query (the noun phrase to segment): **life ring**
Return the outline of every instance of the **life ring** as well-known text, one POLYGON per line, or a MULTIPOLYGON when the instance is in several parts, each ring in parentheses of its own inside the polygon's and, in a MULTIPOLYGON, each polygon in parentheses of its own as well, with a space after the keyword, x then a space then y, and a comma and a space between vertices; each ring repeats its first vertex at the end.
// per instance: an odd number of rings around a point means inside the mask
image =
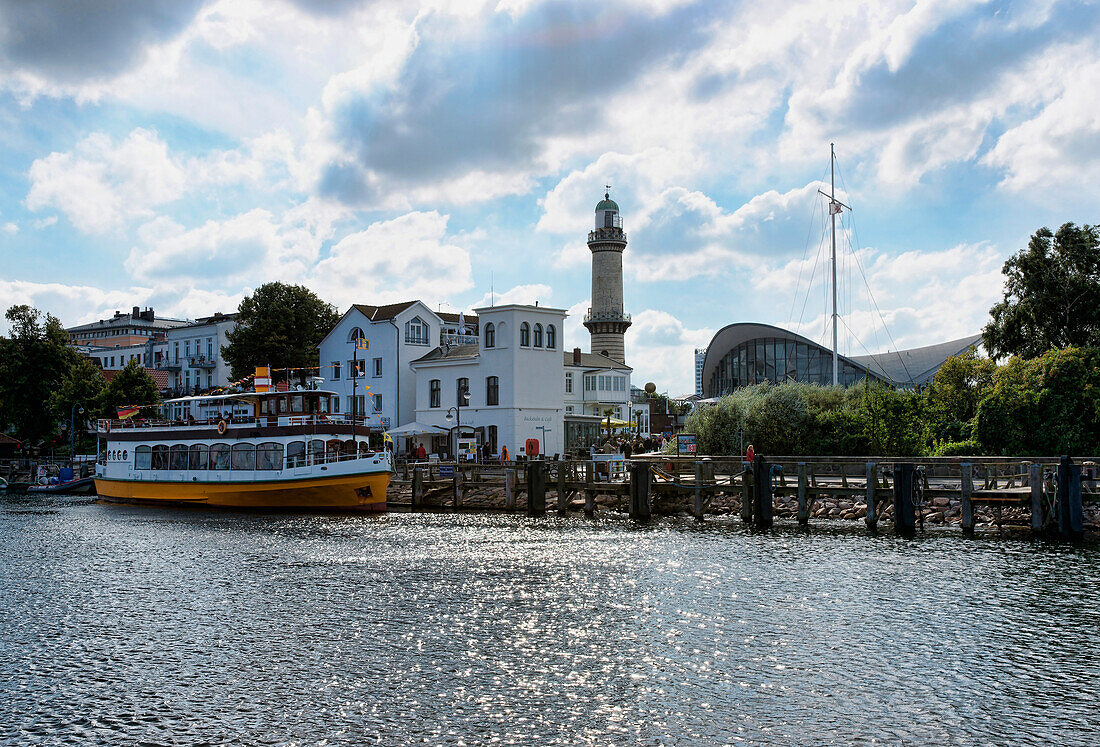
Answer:
POLYGON ((218 422, 217 426, 217 430, 220 435, 224 435, 227 429, 227 422, 223 419, 218 422))
POLYGON ((108 421, 106 421, 105 430, 108 434, 111 430, 111 423, 108 419, 108 421))

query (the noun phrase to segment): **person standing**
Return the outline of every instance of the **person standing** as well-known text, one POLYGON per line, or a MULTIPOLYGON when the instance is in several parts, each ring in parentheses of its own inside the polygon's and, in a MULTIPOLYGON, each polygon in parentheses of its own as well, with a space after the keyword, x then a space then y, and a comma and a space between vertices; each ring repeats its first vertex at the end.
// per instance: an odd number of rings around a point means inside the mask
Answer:
POLYGON ((506 445, 502 445, 501 450, 501 463, 503 464, 509 462, 509 453, 508 449, 506 445))
POLYGON ((755 453, 753 445, 750 443, 746 450, 745 459, 750 465, 754 463, 755 457, 755 453))

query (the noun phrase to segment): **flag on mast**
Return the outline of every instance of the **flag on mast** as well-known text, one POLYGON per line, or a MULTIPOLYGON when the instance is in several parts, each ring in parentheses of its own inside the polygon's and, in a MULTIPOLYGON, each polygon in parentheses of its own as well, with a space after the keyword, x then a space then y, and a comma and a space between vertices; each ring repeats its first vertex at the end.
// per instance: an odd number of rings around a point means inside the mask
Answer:
POLYGON ((832 215, 840 214, 842 211, 842 207, 841 203, 835 201, 830 203, 830 207, 829 214, 832 215))

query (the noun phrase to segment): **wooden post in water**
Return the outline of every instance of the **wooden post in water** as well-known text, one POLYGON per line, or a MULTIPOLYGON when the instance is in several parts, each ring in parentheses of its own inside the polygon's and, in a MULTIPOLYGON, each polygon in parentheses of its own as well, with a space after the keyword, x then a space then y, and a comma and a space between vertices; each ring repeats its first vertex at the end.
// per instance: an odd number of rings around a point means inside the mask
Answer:
POLYGON ((595 469, 595 461, 587 461, 585 464, 585 483, 584 498, 585 502, 584 511, 586 515, 590 516, 594 514, 595 508, 595 490, 591 487, 594 483, 595 469))
POLYGON ((973 489, 973 464, 963 462, 960 466, 961 472, 961 487, 960 524, 964 533, 972 534, 975 526, 972 501, 973 489))
POLYGON ((770 466, 763 456, 756 455, 754 465, 754 499, 753 503, 754 525, 758 528, 771 528, 773 521, 773 509, 772 486, 770 466))
POLYGON ((753 472, 751 468, 743 470, 742 477, 742 486, 741 519, 743 523, 750 523, 753 519, 753 504, 754 500, 753 479, 753 472))
POLYGON ((545 462, 538 460, 528 462, 527 470, 528 492, 528 515, 533 516, 545 515, 546 509, 546 497, 545 462))
POLYGON ((462 502, 464 495, 464 490, 465 474, 461 464, 456 462, 453 475, 453 504, 456 509, 461 508, 462 502))
POLYGON ((1083 511, 1081 473, 1081 466, 1073 464, 1070 456, 1062 456, 1058 470, 1058 505, 1059 533, 1064 537, 1077 539, 1083 535, 1083 511))
POLYGON ((561 513, 566 513, 568 509, 568 497, 566 491, 566 462, 557 460, 556 465, 557 475, 556 473, 557 510, 561 513))
POLYGON ((810 509, 808 495, 808 481, 807 464, 799 461, 798 466, 798 523, 804 526, 808 524, 810 509))
POLYGON ((630 496, 629 515, 632 520, 645 521, 651 518, 650 492, 651 482, 651 472, 648 463, 630 465, 630 496))
POLYGON ((423 481, 424 475, 422 467, 417 466, 413 470, 411 488, 411 508, 416 509, 421 508, 423 504, 423 494, 424 490, 423 481))
POLYGON ((865 462, 865 469, 866 481, 865 496, 866 512, 865 523, 868 528, 873 531, 877 531, 877 524, 878 520, 876 499, 877 489, 877 479, 876 472, 877 466, 875 462, 865 462))
POLYGON ((1029 476, 1028 480, 1031 502, 1031 529, 1035 532, 1041 532, 1045 525, 1045 507, 1043 499, 1043 493, 1042 476, 1043 472, 1041 463, 1030 463, 1028 467, 1029 476))
POLYGON ((505 508, 508 510, 514 510, 516 506, 516 497, 515 493, 516 485, 516 470, 508 467, 505 471, 505 508))
POLYGON ((893 472, 894 480, 893 493, 894 521, 895 533, 904 535, 911 534, 915 531, 915 513, 913 499, 913 487, 914 467, 913 463, 895 463, 893 472))
POLYGON ((702 462, 696 461, 694 467, 694 488, 693 511, 694 518, 698 521, 703 520, 704 507, 704 503, 702 487, 704 472, 702 462))

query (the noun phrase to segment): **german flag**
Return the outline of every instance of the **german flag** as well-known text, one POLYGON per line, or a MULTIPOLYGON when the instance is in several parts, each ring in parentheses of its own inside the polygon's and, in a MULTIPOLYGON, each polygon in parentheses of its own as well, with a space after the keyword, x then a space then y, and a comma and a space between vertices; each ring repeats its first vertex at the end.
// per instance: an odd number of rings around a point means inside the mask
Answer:
POLYGON ((139 413, 141 408, 133 406, 117 407, 117 417, 121 420, 127 419, 139 413))

